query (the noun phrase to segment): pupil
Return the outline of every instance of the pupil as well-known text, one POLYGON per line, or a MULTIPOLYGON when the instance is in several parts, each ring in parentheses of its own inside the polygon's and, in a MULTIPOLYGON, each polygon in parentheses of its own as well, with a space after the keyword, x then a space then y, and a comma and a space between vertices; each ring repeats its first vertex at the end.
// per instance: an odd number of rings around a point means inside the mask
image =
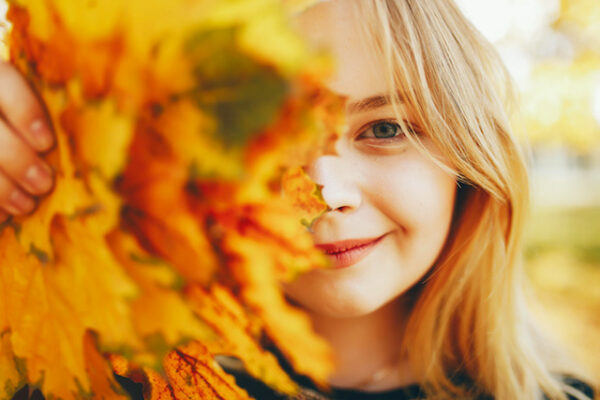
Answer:
POLYGON ((374 136, 378 138, 386 138, 395 136, 396 133, 398 128, 396 125, 389 123, 378 123, 380 124, 376 124, 373 128, 374 136))

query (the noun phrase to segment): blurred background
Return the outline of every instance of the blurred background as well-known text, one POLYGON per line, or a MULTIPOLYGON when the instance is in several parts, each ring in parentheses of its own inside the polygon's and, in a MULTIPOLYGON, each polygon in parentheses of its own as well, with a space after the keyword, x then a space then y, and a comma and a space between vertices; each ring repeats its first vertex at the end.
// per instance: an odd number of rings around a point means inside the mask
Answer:
MULTIPOLYGON (((532 184, 532 205, 526 244, 526 267, 542 306, 535 308, 536 315, 570 346, 577 357, 586 364, 600 382, 600 0, 457 0, 461 8, 483 34, 496 45, 519 89, 520 99, 514 121, 517 132, 530 150, 530 165, 532 184)), ((7 4, 0 0, 0 32, 7 4)), ((0 57, 7 51, 0 41, 0 57)))
POLYGON ((527 271, 541 304, 533 310, 563 341, 570 346, 576 357, 589 366, 590 371, 600 382, 600 0, 458 0, 459 5, 475 25, 498 49, 517 85, 520 96, 514 122, 516 131, 530 150, 531 193, 532 203, 525 251, 527 271))

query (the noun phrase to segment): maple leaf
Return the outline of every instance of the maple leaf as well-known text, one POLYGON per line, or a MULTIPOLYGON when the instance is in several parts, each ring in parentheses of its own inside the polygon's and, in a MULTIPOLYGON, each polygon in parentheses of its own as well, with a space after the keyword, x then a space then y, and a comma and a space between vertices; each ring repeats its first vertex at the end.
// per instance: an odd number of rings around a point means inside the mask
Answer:
MULTIPOLYGON (((315 248, 312 238, 306 228, 299 223, 297 216, 287 203, 278 198, 256 204, 252 203, 234 207, 225 207, 211 210, 210 218, 213 224, 210 229, 214 232, 223 232, 221 236, 225 237, 229 233, 240 235, 251 240, 262 248, 263 254, 269 257, 275 267, 274 272, 276 279, 285 281, 295 278, 300 274, 314 268, 321 268, 327 266, 327 261, 323 254, 315 248)), ((236 250, 226 247, 227 251, 236 250)), ((226 244, 218 243, 221 247, 226 244)))
POLYGON ((327 343, 313 332, 312 327, 307 315, 287 302, 279 286, 276 262, 264 249, 260 242, 253 239, 230 231, 223 239, 222 248, 227 249, 230 259, 228 267, 231 274, 239 285, 240 296, 260 319, 264 325, 265 331, 291 364, 294 370, 311 378, 319 385, 323 385, 333 366, 332 353, 327 343))
MULTIPOLYGON (((57 143, 54 150, 45 158, 55 169, 55 184, 52 193, 43 199, 38 206, 33 215, 14 219, 19 227, 19 240, 25 249, 36 248, 43 252, 49 260, 53 259, 54 250, 51 244, 50 225, 55 215, 74 215, 79 211, 87 209, 98 203, 98 199, 93 198, 83 182, 77 178, 77 172, 69 145, 67 136, 60 123, 54 125, 57 131, 56 138, 57 143)), ((45 100, 49 113, 58 122, 66 100, 63 93, 50 89, 43 89, 42 96, 45 100)))
POLYGON ((97 339, 91 331, 87 331, 84 336, 83 341, 83 349, 87 374, 90 381, 90 392, 94 399, 104 399, 125 400, 129 398, 120 387, 113 375, 110 365, 104 356, 98 350, 97 339))
POLYGON ((229 292, 226 288, 218 285, 212 286, 210 293, 196 285, 187 289, 187 297, 194 311, 218 333, 217 340, 209 341, 205 344, 212 354, 222 354, 233 355, 244 362, 246 371, 266 384, 284 393, 292 394, 296 392, 297 386, 282 369, 273 355, 262 348, 256 338, 256 334, 247 315, 239 303, 229 292))
POLYGON ((310 50, 288 26, 289 11, 278 0, 221 2, 146 0, 83 2, 76 0, 15 0, 8 13, 13 25, 9 38, 11 60, 38 89, 55 128, 57 144, 46 158, 56 171, 56 187, 31 216, 15 218, 0 231, 0 306, 8 312, 0 315, 0 387, 13 392, 25 383, 52 398, 117 398, 122 394, 106 366, 105 351, 128 356, 128 362, 112 365, 134 381, 143 383, 146 398, 167 399, 196 398, 249 398, 215 363, 212 355, 227 351, 243 359, 251 373, 283 392, 292 393, 295 386, 257 339, 266 332, 296 369, 321 383, 331 366, 327 347, 311 330, 307 317, 287 303, 279 287, 280 281, 325 263, 289 205, 279 199, 281 187, 294 182, 298 206, 312 212, 316 204, 304 180, 281 182, 282 171, 304 161, 319 142, 320 132, 337 130, 328 95, 321 96, 314 79, 329 67, 327 57, 310 57, 310 50))
POLYGON ((247 393, 236 385, 233 377, 223 372, 221 368, 214 360, 207 348, 199 342, 193 342, 172 352, 164 359, 164 367, 169 382, 175 390, 177 399, 220 399, 225 400, 250 399, 247 393))
POLYGON ((141 294, 131 302, 132 322, 137 332, 156 355, 154 358, 149 354, 141 354, 133 358, 148 365, 159 366, 163 356, 175 346, 191 338, 207 340, 213 338, 215 334, 210 328, 195 317, 193 312, 186 304, 178 288, 179 277, 161 260, 153 257, 141 248, 134 237, 115 229, 106 238, 113 253, 127 272, 137 283, 141 294))
POLYGON ((187 51, 195 66, 194 71, 198 85, 192 94, 201 108, 207 110, 216 116, 217 126, 216 134, 227 145, 242 145, 275 117, 286 97, 287 83, 276 71, 269 67, 260 64, 241 52, 235 42, 238 30, 234 28, 198 32, 188 40, 187 51))
POLYGON ((245 391, 237 386, 233 377, 224 372, 220 366, 216 363, 212 355, 202 343, 195 341, 183 346, 179 347, 167 354, 163 361, 163 366, 166 378, 158 374, 154 370, 138 366, 119 356, 110 356, 113 368, 116 373, 142 385, 144 398, 151 400, 188 400, 192 399, 245 400, 252 399, 245 391))
POLYGON ((10 36, 10 46, 11 58, 16 61, 23 71, 29 71, 27 60, 37 60, 35 71, 36 75, 51 83, 60 83, 65 82, 75 75, 76 68, 73 50, 75 46, 74 41, 70 35, 60 29, 60 27, 52 23, 53 15, 41 3, 36 7, 26 8, 15 5, 9 8, 7 15, 13 26, 13 30, 10 36))
POLYGON ((72 105, 61 114, 61 124, 68 132, 68 137, 72 140, 77 164, 82 169, 98 170, 103 178, 110 182, 124 167, 128 148, 133 136, 133 122, 131 117, 117 111, 114 101, 95 102, 87 107, 76 107, 72 105))
POLYGON ((173 220, 167 221, 154 217, 144 211, 131 208, 124 208, 122 215, 127 228, 137 236, 144 248, 166 260, 188 281, 208 283, 212 280, 216 265, 215 257, 211 250, 207 251, 209 244, 196 221, 184 214, 180 216, 173 214, 173 220))
MULTIPOLYGON (((243 162, 242 151, 238 148, 225 145, 217 133, 217 121, 211 114, 204 110, 200 110, 194 100, 189 97, 184 97, 161 107, 160 113, 152 119, 153 134, 156 142, 156 136, 160 135, 161 145, 166 158, 177 159, 176 163, 183 166, 188 174, 187 180, 204 178, 214 180, 219 179, 224 180, 237 179, 245 174, 245 166, 243 162), (178 132, 174 136, 172 132, 178 132)), ((144 162, 156 162, 156 156, 152 159, 143 159, 144 162)), ((136 161, 141 162, 142 160, 136 157, 136 161)))
MULTIPOLYGON (((102 332, 106 344, 110 346, 117 342, 132 342, 128 311, 124 303, 132 290, 131 283, 111 266, 111 259, 106 249, 98 246, 98 240, 85 241, 85 237, 78 237, 81 241, 78 246, 69 245, 57 251, 57 264, 52 263, 44 264, 36 257, 25 252, 17 241, 12 229, 8 228, 1 233, 0 242, 3 263, 0 273, 3 288, 0 301, 7 312, 5 318, 6 330, 10 331, 10 341, 14 355, 22 360, 27 381, 41 387, 44 393, 51 393, 66 400, 89 397, 91 383, 86 373, 83 340, 86 330, 92 328, 102 332), (79 247, 87 243, 89 247, 79 247), (94 289, 89 288, 92 281, 94 289)), ((57 242, 72 241, 73 237, 60 237, 66 233, 61 221, 53 230, 57 242)), ((90 230, 82 229, 78 233, 90 234, 90 230)))
MULTIPOLYGON (((0 387, 0 399, 9 399, 25 384, 25 380, 18 368, 17 361, 12 350, 12 346, 10 342, 10 333, 4 330, 0 335, 0 376, 4 381, 4 385, 0 387)), ((2 285, 0 285, 0 290, 2 290, 2 285)))
POLYGON ((140 124, 132 141, 130 161, 118 183, 118 191, 128 205, 122 210, 121 215, 125 226, 136 234, 140 242, 146 249, 166 260, 187 280, 207 283, 212 279, 217 267, 217 261, 203 229, 189 209, 186 189, 189 179, 189 166, 185 157, 178 157, 169 143, 160 132, 145 124, 140 124))
POLYGON ((290 201, 294 209, 298 214, 303 225, 310 227, 314 221, 328 209, 328 207, 321 194, 321 187, 312 180, 305 172, 302 168, 298 167, 286 171, 282 179, 283 193, 290 201))
POLYGON ((240 200, 246 202, 261 202, 281 194, 282 190, 282 177, 287 170, 307 165, 322 154, 335 154, 334 144, 336 139, 345 129, 345 122, 342 117, 345 106, 345 99, 320 87, 315 78, 308 74, 302 76, 295 84, 293 91, 294 95, 289 98, 284 106, 278 119, 264 129, 260 134, 253 138, 245 149, 244 162, 249 177, 240 188, 240 200))
POLYGON ((176 400, 173 388, 170 387, 165 378, 154 370, 150 368, 140 366, 131 362, 124 357, 116 354, 109 354, 108 358, 111 364, 114 373, 121 377, 128 379, 136 385, 135 390, 137 395, 141 394, 145 400, 176 400))

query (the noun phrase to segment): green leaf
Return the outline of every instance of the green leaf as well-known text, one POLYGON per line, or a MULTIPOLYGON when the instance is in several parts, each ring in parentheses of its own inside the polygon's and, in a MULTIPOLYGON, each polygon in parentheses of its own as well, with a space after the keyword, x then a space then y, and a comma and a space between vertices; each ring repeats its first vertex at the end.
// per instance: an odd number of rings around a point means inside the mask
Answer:
POLYGON ((255 134, 271 122, 280 110, 289 90, 287 82, 281 77, 273 67, 262 64, 243 52, 237 43, 238 27, 198 32, 189 39, 186 49, 194 65, 194 74, 197 81, 197 87, 192 95, 202 109, 217 118, 217 137, 228 146, 242 146, 255 134))

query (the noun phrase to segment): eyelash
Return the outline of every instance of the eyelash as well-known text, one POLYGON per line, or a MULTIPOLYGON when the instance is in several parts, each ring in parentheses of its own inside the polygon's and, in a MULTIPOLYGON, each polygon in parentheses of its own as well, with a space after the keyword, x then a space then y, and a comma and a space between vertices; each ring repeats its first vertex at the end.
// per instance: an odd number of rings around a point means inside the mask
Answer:
MULTIPOLYGON (((359 133, 356 138, 360 140, 368 139, 372 140, 381 141, 392 141, 400 140, 404 137, 406 133, 400 124, 394 120, 379 120, 371 122, 359 130, 359 133), (395 126, 397 129, 395 136, 387 137, 377 137, 373 134, 372 136, 364 136, 367 132, 372 130, 376 126, 381 124, 387 124, 395 126)), ((419 134, 419 130, 412 124, 407 121, 403 121, 407 129, 407 130, 414 134, 419 134)))

